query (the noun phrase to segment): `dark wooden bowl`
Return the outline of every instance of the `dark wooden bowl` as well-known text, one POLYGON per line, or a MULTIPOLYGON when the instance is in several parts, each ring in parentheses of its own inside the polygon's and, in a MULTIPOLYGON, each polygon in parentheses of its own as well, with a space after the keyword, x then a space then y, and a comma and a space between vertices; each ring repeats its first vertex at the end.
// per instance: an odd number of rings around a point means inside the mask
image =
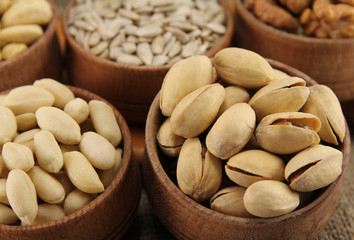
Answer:
MULTIPOLYGON (((343 176, 347 168, 350 156, 351 144, 349 129, 346 126, 346 135, 343 143, 338 147, 343 153, 343 171, 336 181, 321 191, 313 201, 304 207, 285 215, 278 217, 265 219, 259 218, 243 218, 231 216, 214 211, 196 202, 183 193, 173 181, 169 178, 160 161, 167 161, 172 159, 167 159, 160 151, 156 141, 157 132, 162 122, 163 117, 159 108, 159 93, 151 105, 147 119, 145 133, 146 146, 145 151, 145 158, 143 164, 143 177, 146 189, 151 203, 157 215, 161 221, 170 232, 179 239, 240 239, 299 240, 304 239, 308 240, 315 239, 324 229, 330 220, 336 208, 340 195, 343 180, 343 176)), ((272 66, 287 73, 292 76, 298 76, 304 78, 310 86, 317 83, 306 75, 293 68, 273 60, 269 60, 272 66)))
POLYGON ((62 65, 61 53, 56 31, 57 17, 56 8, 52 0, 50 0, 53 12, 53 18, 47 26, 42 37, 41 37, 24 52, 9 60, 5 61, 0 61, 0 91, 5 90, 24 85, 31 84, 37 79, 46 78, 61 79, 62 65))
POLYGON ((114 107, 101 97, 86 90, 79 88, 70 86, 75 95, 88 101, 94 99, 105 101, 113 108, 117 121, 122 133, 122 140, 123 156, 121 165, 116 176, 111 183, 102 194, 81 209, 61 219, 42 224, 27 226, 0 225, 0 240, 18 239, 25 240, 60 240, 65 239, 69 240, 88 239, 92 240, 113 239, 118 239, 127 231, 135 215, 139 203, 141 191, 141 178, 139 165, 132 153, 132 144, 130 131, 126 122, 121 114, 114 107))
POLYGON ((288 33, 270 26, 262 22, 246 9, 241 0, 235 0, 236 9, 235 18, 235 45, 244 48, 254 51, 265 57, 277 60, 295 68, 307 74, 318 82, 327 85, 334 91, 341 102, 354 99, 354 38, 348 39, 323 39, 307 37, 288 33))
MULTIPOLYGON (((143 124, 145 123, 147 114, 150 106, 155 96, 161 87, 163 79, 170 66, 151 67, 147 66, 134 67, 121 64, 111 61, 100 59, 87 52, 78 45, 68 32, 67 22, 70 9, 74 4, 74 0, 69 3, 64 12, 63 17, 63 31, 66 41, 66 55, 68 74, 69 79, 73 85, 82 87, 96 93, 109 101, 119 109, 128 122, 143 124)), ((233 17, 229 9, 224 5, 227 16, 227 31, 218 44, 204 54, 211 57, 222 48, 229 46, 233 35, 234 27, 233 17)))

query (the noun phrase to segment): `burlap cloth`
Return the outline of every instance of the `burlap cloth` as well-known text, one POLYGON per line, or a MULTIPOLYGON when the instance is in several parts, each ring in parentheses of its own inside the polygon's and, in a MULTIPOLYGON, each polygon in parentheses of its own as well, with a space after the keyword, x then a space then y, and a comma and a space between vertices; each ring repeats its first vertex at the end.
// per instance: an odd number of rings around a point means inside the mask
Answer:
MULTIPOLYGON (((354 162, 354 150, 352 150, 351 159, 345 175, 340 199, 335 212, 331 220, 322 233, 316 240, 354 240, 354 162)), ((125 240, 135 239, 144 240, 159 239, 163 240, 170 239, 174 239, 174 238, 161 223, 155 214, 149 201, 145 190, 143 188, 140 203, 135 219, 127 232, 123 238, 125 240)), ((351 134, 353 143, 354 141, 354 130, 351 134)), ((354 144, 352 143, 352 149, 354 149, 354 144)), ((354 125, 349 128, 354 129, 354 125)))

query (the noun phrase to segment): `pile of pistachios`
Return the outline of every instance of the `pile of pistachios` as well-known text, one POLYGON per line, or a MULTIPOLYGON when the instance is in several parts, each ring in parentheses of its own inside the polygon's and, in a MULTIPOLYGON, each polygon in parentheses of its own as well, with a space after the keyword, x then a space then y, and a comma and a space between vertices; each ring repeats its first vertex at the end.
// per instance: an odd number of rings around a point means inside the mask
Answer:
POLYGON ((173 65, 164 78, 159 99, 160 109, 165 118, 157 134, 157 141, 163 154, 177 161, 175 175, 179 188, 194 200, 203 204, 208 203, 212 209, 227 214, 242 217, 274 217, 286 214, 307 204, 299 199, 306 199, 317 190, 325 187, 335 181, 342 171, 343 154, 338 148, 345 138, 345 121, 339 101, 331 89, 323 85, 307 86, 305 80, 296 76, 291 76, 272 67, 266 59, 254 52, 239 48, 226 48, 216 53, 214 60, 202 55, 190 57, 173 65))
POLYGON ((0 61, 3 60, 3 61, 11 59, 26 50, 29 46, 35 42, 44 34, 45 28, 53 17, 52 9, 50 3, 46 0, 0 0, 0 61))

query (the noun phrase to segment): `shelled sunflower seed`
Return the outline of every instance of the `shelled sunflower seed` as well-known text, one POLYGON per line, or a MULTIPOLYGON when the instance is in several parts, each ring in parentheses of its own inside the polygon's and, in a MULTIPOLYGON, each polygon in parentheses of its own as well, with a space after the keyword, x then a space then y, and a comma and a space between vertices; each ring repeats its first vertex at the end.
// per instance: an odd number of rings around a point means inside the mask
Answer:
POLYGON ((213 47, 226 32, 226 16, 224 8, 215 0, 181 0, 177 1, 169 0, 77 0, 75 5, 70 9, 68 19, 68 26, 69 33, 82 48, 94 55, 123 64, 155 66, 170 65, 182 59, 198 54, 203 54, 213 47))

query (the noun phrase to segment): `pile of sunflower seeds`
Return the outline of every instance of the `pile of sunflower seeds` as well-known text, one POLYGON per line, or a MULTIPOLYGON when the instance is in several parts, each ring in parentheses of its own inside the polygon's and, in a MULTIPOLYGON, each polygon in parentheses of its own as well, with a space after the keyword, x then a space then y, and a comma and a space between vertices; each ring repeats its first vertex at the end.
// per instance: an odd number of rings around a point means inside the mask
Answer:
POLYGON ((140 66, 154 66, 171 65, 185 58, 195 55, 203 54, 216 44, 221 37, 226 33, 226 16, 224 8, 215 0, 77 0, 75 5, 70 10, 68 20, 68 32, 82 48, 96 56, 125 64, 140 66))

